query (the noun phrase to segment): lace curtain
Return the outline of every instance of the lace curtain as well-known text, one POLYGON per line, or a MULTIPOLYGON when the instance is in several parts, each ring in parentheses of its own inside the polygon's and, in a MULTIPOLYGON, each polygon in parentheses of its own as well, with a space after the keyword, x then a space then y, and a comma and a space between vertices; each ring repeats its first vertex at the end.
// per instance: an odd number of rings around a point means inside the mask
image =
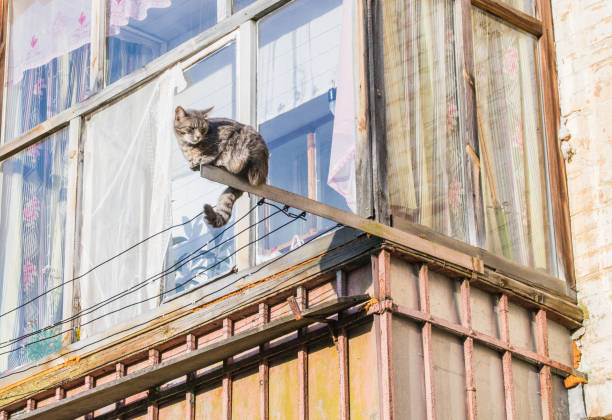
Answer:
POLYGON ((38 331, 59 321, 62 315, 63 291, 60 287, 30 303, 26 303, 63 282, 63 260, 66 211, 67 153, 68 131, 64 130, 33 146, 2 163, 0 175, 0 243, 4 244, 0 249, 0 313, 5 313, 15 308, 20 308, 0 318, 0 372, 38 359, 57 350, 61 345, 61 325, 43 332, 38 331), (24 337, 14 342, 17 337, 24 337))

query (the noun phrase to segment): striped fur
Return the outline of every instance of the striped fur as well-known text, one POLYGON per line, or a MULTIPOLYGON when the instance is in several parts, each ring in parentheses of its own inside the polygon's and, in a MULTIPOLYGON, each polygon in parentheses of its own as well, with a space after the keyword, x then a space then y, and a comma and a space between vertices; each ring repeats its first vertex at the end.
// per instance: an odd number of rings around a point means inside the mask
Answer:
MULTIPOLYGON (((216 118, 207 118, 212 108, 203 111, 193 110, 185 110, 180 106, 175 109, 174 129, 182 152, 192 170, 198 171, 201 164, 209 164, 224 168, 230 172, 246 179, 253 185, 259 185, 266 182, 268 173, 269 151, 261 135, 253 128, 230 119, 216 118)), ((233 188, 227 188, 220 196, 215 210, 209 205, 204 206, 205 217, 210 226, 217 227, 225 225, 231 217, 234 202, 244 193, 233 188)))

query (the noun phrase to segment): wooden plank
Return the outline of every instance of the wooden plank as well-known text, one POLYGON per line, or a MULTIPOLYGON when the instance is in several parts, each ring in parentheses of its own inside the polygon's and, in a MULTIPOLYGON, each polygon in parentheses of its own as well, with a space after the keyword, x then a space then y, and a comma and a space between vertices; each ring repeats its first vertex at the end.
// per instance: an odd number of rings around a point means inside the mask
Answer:
MULTIPOLYGON (((195 372, 191 372, 187 374, 187 379, 186 383, 190 386, 185 394, 186 402, 185 416, 185 420, 195 420, 195 390, 191 384, 195 376, 195 372)), ((188 334, 186 337, 186 352, 188 353, 194 351, 197 347, 197 338, 192 334, 188 334)))
POLYGON ((380 244, 379 239, 366 237, 351 228, 343 228, 330 235, 326 235, 308 243, 277 261, 273 261, 212 283, 177 299, 112 329, 99 336, 89 338, 72 344, 58 353, 0 379, 0 392, 3 405, 7 405, 45 388, 76 379, 109 363, 114 363, 128 356, 133 356, 150 347, 176 339, 200 328, 227 314, 227 308, 232 308, 231 312, 236 314, 248 309, 267 295, 274 295, 290 289, 301 283, 318 281, 319 277, 332 276, 340 266, 351 266, 364 263, 371 250, 380 244))
MULTIPOLYGON (((268 420, 269 416, 269 362, 268 358, 262 357, 259 364, 260 396, 260 412, 259 416, 261 420, 268 420)), ((269 305, 264 303, 260 303, 258 309, 258 324, 263 327, 270 322, 270 316, 269 305)), ((259 348, 260 354, 262 354, 269 348, 269 343, 262 343, 259 348)))
POLYGON ((90 76, 89 87, 92 92, 96 92, 104 88, 106 82, 105 71, 106 55, 107 11, 107 0, 92 0, 91 21, 90 69, 90 76))
POLYGON ((418 236, 383 224, 376 221, 366 219, 359 216, 284 190, 265 184, 257 186, 251 185, 246 181, 224 170, 213 166, 203 165, 201 169, 201 176, 209 180, 230 186, 296 208, 318 216, 326 218, 376 236, 384 238, 422 253, 461 267, 481 273, 485 271, 480 259, 456 251, 441 245, 434 244, 429 241, 418 236))
MULTIPOLYGON (((514 420, 516 413, 515 409, 514 386, 512 363, 512 353, 509 351, 504 351, 502 358, 502 366, 504 386, 506 419, 510 420, 514 420)), ((509 347, 510 345, 509 316, 509 311, 508 296, 503 293, 498 302, 498 321, 500 328, 500 339, 509 347)))
MULTIPOLYGON (((548 420, 553 420, 554 416, 552 393, 551 371, 550 366, 543 365, 539 374, 540 382, 540 389, 542 412, 543 419, 548 420)), ((547 319, 546 312, 543 310, 539 310, 536 315, 536 325, 537 347, 538 354, 547 358, 549 354, 547 319)))
POLYGON ((372 156, 372 190, 374 206, 375 220, 385 225, 390 225, 391 221, 390 217, 389 194, 387 171, 386 129, 385 122, 384 77, 384 51, 382 37, 382 17, 380 1, 366 0, 367 8, 367 25, 366 38, 368 42, 368 60, 369 102, 370 132, 372 156))
POLYGON ((552 204, 553 221, 558 259, 562 261, 562 273, 572 289, 575 289, 576 282, 571 233, 571 228, 566 170, 558 138, 558 125, 560 121, 560 110, 555 49, 552 14, 550 0, 536 0, 536 11, 543 23, 543 32, 538 41, 540 56, 540 64, 542 79, 542 94, 544 109, 544 116, 549 174, 550 191, 552 192, 552 204))
MULTIPOLYGON (((474 380, 474 374, 473 357, 474 351, 473 338, 466 337, 463 344, 464 350, 464 360, 465 372, 467 407, 467 420, 477 420, 476 390, 474 380)), ((461 314, 462 326, 472 331, 470 294, 470 284, 468 279, 464 279, 461 285, 461 299, 462 307, 461 314)))
MULTIPOLYGON (((425 392, 427 420, 436 420, 436 406, 433 377, 434 379, 432 348, 432 322, 425 322, 421 330, 423 351, 425 392)), ((418 277, 419 303, 421 311, 430 316, 430 296, 429 289, 428 268, 427 264, 423 264, 419 271, 418 277)))
MULTIPOLYGON (((153 386, 161 384, 241 352, 305 326, 310 322, 306 319, 297 320, 292 316, 286 316, 276 321, 247 331, 188 353, 185 353, 154 366, 150 366, 114 381, 106 383, 96 388, 48 405, 29 413, 21 418, 51 420, 56 419, 75 418, 95 409, 103 407, 126 396, 147 390, 153 386)), ((344 309, 367 301, 370 297, 366 295, 360 295, 335 299, 304 311, 304 315, 312 317, 325 317, 344 309)))
POLYGON ((349 369, 348 365, 349 361, 348 356, 348 338, 346 328, 341 328, 338 335, 338 352, 340 371, 340 412, 341 420, 349 420, 350 416, 349 409, 349 369))
MULTIPOLYGON (((309 397, 308 390, 308 349, 306 343, 299 346, 297 355, 298 363, 298 386, 299 390, 298 403, 298 412, 299 420, 309 420, 309 407, 308 403, 309 397)), ((301 286, 296 289, 296 300, 302 315, 307 307, 307 294, 305 288, 301 286)), ((298 330, 298 337, 303 337, 308 331, 304 328, 298 330)))
POLYGON ((494 0, 471 0, 472 5, 480 8, 498 17, 507 22, 512 24, 525 31, 537 36, 543 35, 543 26, 541 21, 535 18, 500 1, 494 0))
MULTIPOLYGON (((222 404, 223 420, 232 420, 232 380, 231 373, 224 374, 222 381, 222 404)), ((222 333, 225 340, 229 339, 233 334, 233 321, 227 317, 223 319, 222 333)), ((233 359, 231 356, 223 360, 224 371, 232 363, 233 359)))
MULTIPOLYGON (((384 420, 392 420, 394 416, 393 387, 393 380, 392 329, 392 315, 390 311, 384 311, 380 314, 375 314, 375 320, 377 333, 378 353, 378 374, 380 383, 381 411, 381 418, 384 420)), ((390 266, 390 255, 388 251, 382 250, 378 255, 372 257, 372 275, 375 280, 375 297, 381 302, 390 302, 391 297, 390 282, 390 277, 391 273, 390 266)))
POLYGON ((256 20, 287 3, 290 0, 259 0, 251 5, 235 13, 228 18, 221 21, 212 27, 182 44, 127 76, 119 80, 91 97, 51 118, 0 147, 0 161, 4 160, 13 155, 39 141, 45 137, 67 125, 70 120, 75 117, 88 114, 130 93, 135 89, 156 77, 164 71, 189 58, 223 36, 235 30, 243 23, 252 19, 256 20))

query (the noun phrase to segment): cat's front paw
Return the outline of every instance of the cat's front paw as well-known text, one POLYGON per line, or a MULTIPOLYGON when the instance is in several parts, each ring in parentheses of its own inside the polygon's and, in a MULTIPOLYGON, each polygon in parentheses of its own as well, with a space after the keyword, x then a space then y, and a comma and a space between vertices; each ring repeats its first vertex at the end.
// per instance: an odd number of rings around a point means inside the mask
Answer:
POLYGON ((207 223, 211 226, 215 228, 221 227, 225 224, 221 217, 214 211, 213 207, 208 204, 204 204, 204 216, 207 223))
POLYGON ((195 171, 199 171, 200 169, 200 163, 198 162, 190 162, 190 170, 195 171))

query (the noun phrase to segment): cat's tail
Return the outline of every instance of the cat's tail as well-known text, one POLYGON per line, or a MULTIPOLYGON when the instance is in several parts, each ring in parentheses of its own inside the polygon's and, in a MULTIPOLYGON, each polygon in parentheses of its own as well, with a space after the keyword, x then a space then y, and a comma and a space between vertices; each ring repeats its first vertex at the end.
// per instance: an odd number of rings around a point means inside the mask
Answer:
POLYGON ((217 228, 226 224, 229 220, 231 218, 232 210, 234 203, 244 192, 228 186, 222 193, 219 198, 215 209, 208 204, 204 204, 204 213, 206 221, 213 227, 217 228))
POLYGON ((251 185, 260 185, 265 183, 267 179, 268 173, 268 169, 269 153, 267 148, 262 140, 263 146, 264 147, 260 147, 253 151, 247 173, 248 180, 251 185))

